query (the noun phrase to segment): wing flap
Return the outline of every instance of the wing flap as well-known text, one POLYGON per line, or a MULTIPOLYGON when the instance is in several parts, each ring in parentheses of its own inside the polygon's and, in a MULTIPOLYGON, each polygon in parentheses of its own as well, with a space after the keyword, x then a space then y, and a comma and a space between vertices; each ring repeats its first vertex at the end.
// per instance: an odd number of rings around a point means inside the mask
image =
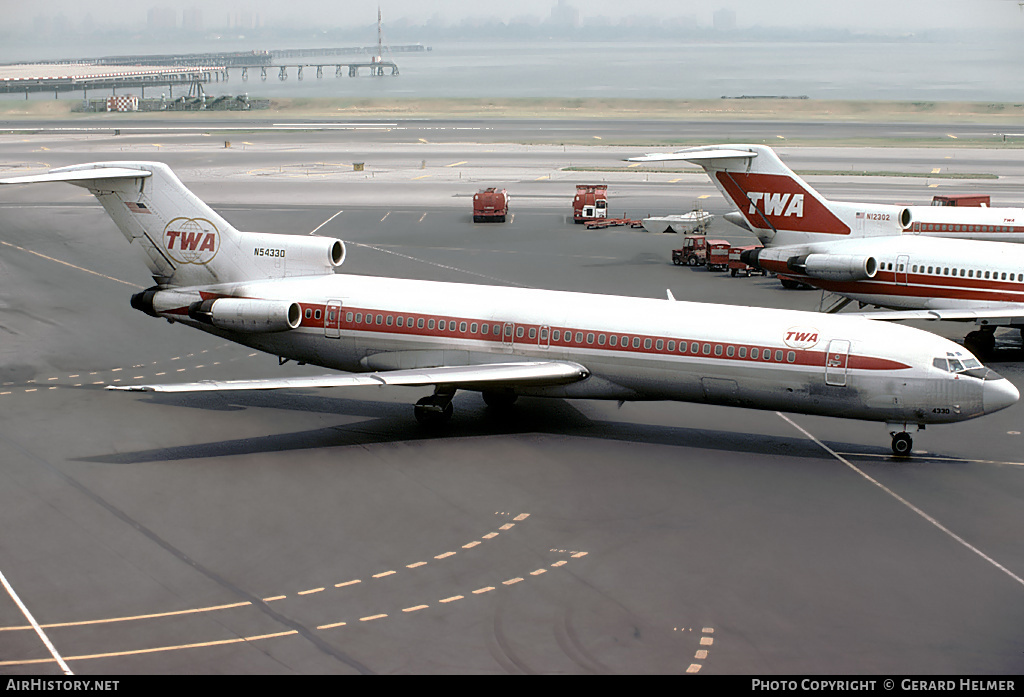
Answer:
POLYGON ((220 381, 204 381, 191 383, 146 385, 107 386, 112 390, 174 393, 193 392, 347 387, 372 385, 413 386, 436 385, 440 384, 456 386, 480 385, 497 386, 537 386, 566 384, 586 378, 590 373, 583 366, 571 362, 549 361, 526 361, 520 362, 398 370, 360 374, 344 373, 307 377, 220 381))
POLYGON ((975 321, 979 324, 999 325, 1020 324, 1024 323, 1024 307, 1018 309, 1014 308, 944 309, 876 311, 845 313, 841 313, 845 316, 857 316, 865 318, 884 321, 919 320, 975 321))

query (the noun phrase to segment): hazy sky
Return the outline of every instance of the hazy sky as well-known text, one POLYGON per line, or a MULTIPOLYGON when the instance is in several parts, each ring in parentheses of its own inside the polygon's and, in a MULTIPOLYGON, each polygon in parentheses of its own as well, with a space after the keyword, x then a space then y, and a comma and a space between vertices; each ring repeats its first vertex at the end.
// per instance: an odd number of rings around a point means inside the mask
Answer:
MULTIPOLYGON (((907 33, 930 28, 1005 28, 1009 22, 1024 26, 1024 16, 1015 0, 642 0, 569 0, 569 4, 580 10, 583 18, 601 15, 615 19, 640 14, 657 17, 692 16, 701 24, 710 24, 713 11, 723 8, 734 10, 740 28, 756 25, 788 27, 806 26, 844 28, 883 34, 907 33)), ((200 6, 206 28, 222 27, 229 12, 257 10, 267 22, 309 26, 320 25, 343 26, 364 25, 375 21, 376 2, 361 0, 201 0, 38 0, 29 4, 20 0, 0 0, 5 24, 30 26, 33 17, 62 15, 76 23, 89 14, 95 26, 145 26, 148 9, 156 7, 181 9, 200 6)), ((413 21, 425 21, 435 16, 450 23, 465 17, 495 17, 505 21, 522 16, 548 17, 557 0, 516 0, 512 2, 483 2, 476 0, 380 0, 385 22, 405 17, 413 21)))

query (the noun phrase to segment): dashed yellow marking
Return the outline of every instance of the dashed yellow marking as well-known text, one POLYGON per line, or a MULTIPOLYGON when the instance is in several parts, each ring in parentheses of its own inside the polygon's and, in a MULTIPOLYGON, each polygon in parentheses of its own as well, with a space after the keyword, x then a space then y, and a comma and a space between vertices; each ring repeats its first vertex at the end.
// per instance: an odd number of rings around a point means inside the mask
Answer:
POLYGON ((465 549, 469 549, 478 545, 482 543, 481 542, 477 540, 476 540, 462 546, 464 550, 465 549))
POLYGON ((932 174, 937 174, 941 172, 941 168, 933 168, 931 171, 932 174))
POLYGON ((708 654, 708 650, 701 649, 696 652, 694 658, 698 660, 703 660, 707 658, 708 654))
POLYGON ((560 560, 551 564, 552 567, 559 567, 564 565, 568 563, 566 560, 560 560))
POLYGON ((421 175, 413 178, 413 180, 417 180, 427 178, 432 176, 431 174, 427 174, 425 175, 421 175))
POLYGON ((550 175, 543 175, 543 176, 536 178, 535 181, 538 181, 550 179, 550 175))
POLYGON ((413 607, 403 609, 403 612, 408 613, 417 611, 428 608, 429 606, 424 604, 424 605, 413 606, 413 607))
POLYGON ((348 623, 341 621, 343 622, 338 622, 334 623, 317 626, 317 629, 322 630, 344 626, 348 623))
POLYGON ((492 532, 482 536, 482 539, 491 539, 496 536, 500 533, 494 532, 492 532))
POLYGON ((512 585, 520 582, 524 580, 522 577, 517 577, 503 582, 502 581, 503 585, 512 585))
POLYGON ((699 664, 691 664, 687 669, 686 673, 694 674, 700 671, 702 666, 699 664))
POLYGON ((634 168, 638 167, 638 166, 643 163, 635 163, 627 166, 627 168, 634 168))
POLYGON ((603 138, 595 135, 591 138, 600 140, 603 138))
POLYGON ((469 161, 460 161, 458 162, 453 163, 446 165, 444 166, 446 167, 453 167, 465 164, 469 161))
POLYGON ((398 573, 394 570, 391 570, 383 572, 373 575, 373 578, 381 578, 398 573))
POLYGON ((713 645, 714 639, 711 637, 701 637, 700 641, 700 645, 705 646, 709 646, 713 645))
POLYGON ((587 556, 588 552, 577 552, 573 554, 570 556, 573 558, 581 558, 585 556, 587 556))
POLYGON ((507 523, 499 528, 499 530, 507 530, 512 528, 516 524, 512 523, 507 523))
POLYGON ((264 597, 263 602, 271 602, 287 598, 287 596, 285 595, 277 595, 279 596, 274 596, 265 598, 264 597))
POLYGON ((489 586, 490 587, 485 587, 472 591, 473 594, 481 594, 495 590, 495 587, 491 587, 489 586))
POLYGON ((514 521, 519 522, 523 521, 524 520, 530 516, 530 514, 528 513, 523 513, 513 518, 514 521))
POLYGON ((421 562, 417 562, 412 564, 407 565, 406 569, 407 568, 411 569, 420 567, 421 566, 425 565, 429 562, 421 561, 421 562))
POLYGON ((359 621, 364 622, 372 621, 374 620, 389 617, 385 612, 380 614, 374 615, 361 618, 359 621))
POLYGON ((361 579, 351 580, 346 582, 335 584, 335 588, 340 588, 356 584, 361 583, 361 579))
POLYGON ((298 595, 307 595, 321 592, 325 590, 324 586, 323 587, 316 588, 298 592, 298 595))
POLYGON ((541 574, 546 573, 546 569, 541 568, 531 572, 531 575, 536 576, 541 574))
POLYGON ((435 556, 434 558, 438 560, 446 558, 452 556, 456 554, 456 552, 451 551, 435 556))
POLYGON ((438 602, 444 603, 448 603, 463 599, 465 598, 461 594, 456 596, 452 596, 441 600, 438 602))
POLYGON ((680 178, 674 178, 676 179, 669 180, 668 183, 677 183, 683 179, 680 178))

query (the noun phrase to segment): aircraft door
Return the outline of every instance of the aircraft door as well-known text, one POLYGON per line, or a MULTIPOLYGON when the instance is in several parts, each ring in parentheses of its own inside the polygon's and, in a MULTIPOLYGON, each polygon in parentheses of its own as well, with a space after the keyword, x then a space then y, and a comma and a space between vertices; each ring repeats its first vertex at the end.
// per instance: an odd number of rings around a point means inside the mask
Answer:
POLYGON ((834 339, 829 342, 826 356, 825 375, 825 385, 842 386, 847 386, 847 373, 849 354, 851 342, 847 340, 834 339))
POLYGON ((908 285, 909 260, 909 256, 905 255, 901 255, 897 257, 895 275, 897 285, 908 285))
POLYGON ((502 344, 503 348, 506 352, 511 353, 514 345, 515 331, 515 324, 511 322, 505 322, 503 326, 502 335, 502 344))
POLYGON ((327 304, 324 316, 324 329, 326 338, 341 338, 342 306, 341 300, 330 300, 327 304))
POLYGON ((549 348, 550 342, 550 327, 546 325, 539 328, 538 339, 538 347, 544 349, 549 348))

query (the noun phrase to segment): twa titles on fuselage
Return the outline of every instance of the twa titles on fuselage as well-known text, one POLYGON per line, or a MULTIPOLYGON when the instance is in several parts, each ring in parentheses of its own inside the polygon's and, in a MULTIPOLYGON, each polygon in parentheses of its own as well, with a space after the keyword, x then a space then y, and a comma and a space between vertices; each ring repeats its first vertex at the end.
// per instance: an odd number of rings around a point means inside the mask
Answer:
POLYGON ((761 145, 721 145, 684 150, 676 153, 631 158, 636 161, 687 160, 701 165, 724 196, 736 204, 745 223, 766 246, 742 253, 742 258, 749 264, 868 305, 899 311, 864 314, 877 319, 943 319, 976 322, 981 328, 968 334, 967 343, 974 351, 989 351, 993 346, 996 326, 1024 329, 1024 245, 1009 243, 1024 240, 1024 218, 1017 209, 910 207, 831 201, 815 190, 780 160, 771 148, 761 145))
POLYGON ((952 342, 915 329, 858 319, 801 312, 528 289, 379 278, 336 273, 346 254, 341 239, 240 232, 185 188, 166 165, 146 161, 90 164, 53 170, 49 174, 0 180, 4 183, 66 181, 92 191, 128 240, 140 249, 157 285, 132 297, 132 306, 155 317, 190 326, 272 354, 342 372, 313 377, 135 386, 130 390, 178 392, 384 385, 430 386, 434 392, 417 403, 414 415, 424 424, 437 425, 451 418, 453 394, 459 389, 479 391, 493 408, 508 407, 519 395, 616 400, 679 400, 878 421, 887 424, 896 454, 909 454, 912 444, 910 433, 925 425, 961 422, 1007 407, 1020 397, 1016 388, 952 342))

